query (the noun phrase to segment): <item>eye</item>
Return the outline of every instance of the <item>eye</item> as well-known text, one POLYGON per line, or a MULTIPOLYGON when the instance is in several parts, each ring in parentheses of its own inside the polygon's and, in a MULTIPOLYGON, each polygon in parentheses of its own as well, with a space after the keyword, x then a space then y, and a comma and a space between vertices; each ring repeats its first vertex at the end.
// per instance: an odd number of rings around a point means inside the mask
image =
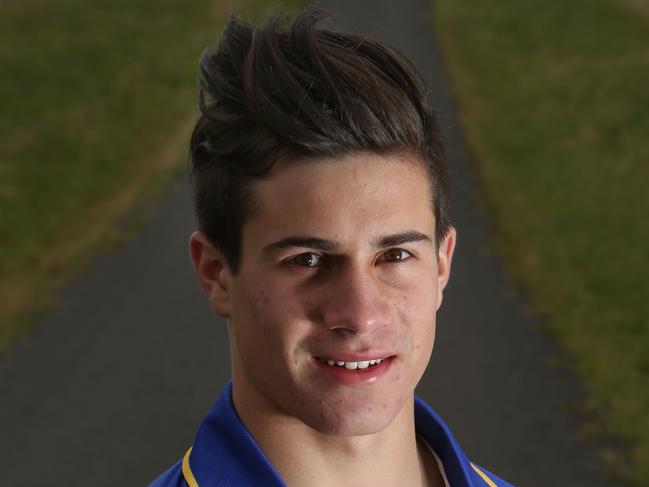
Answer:
POLYGON ((411 253, 403 249, 396 248, 392 248, 384 252, 378 260, 389 262, 399 262, 404 261, 412 257, 411 253))
POLYGON ((321 265, 323 259, 321 255, 311 252, 307 252, 295 256, 288 260, 293 264, 305 267, 317 267, 321 265))

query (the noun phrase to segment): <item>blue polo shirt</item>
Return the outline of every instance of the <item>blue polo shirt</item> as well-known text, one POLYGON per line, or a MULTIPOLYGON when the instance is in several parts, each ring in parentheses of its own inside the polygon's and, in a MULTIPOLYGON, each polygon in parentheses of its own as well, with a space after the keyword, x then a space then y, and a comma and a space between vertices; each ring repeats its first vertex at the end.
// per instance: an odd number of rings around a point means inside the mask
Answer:
MULTIPOLYGON (((199 427, 194 443, 182 459, 150 484, 151 487, 287 487, 237 414, 232 401, 232 385, 230 381, 199 427)), ((438 462, 444 478, 450 487, 511 487, 511 485, 482 468, 470 462, 457 443, 451 432, 435 411, 420 398, 415 397, 415 427, 418 437, 425 442, 438 462)))

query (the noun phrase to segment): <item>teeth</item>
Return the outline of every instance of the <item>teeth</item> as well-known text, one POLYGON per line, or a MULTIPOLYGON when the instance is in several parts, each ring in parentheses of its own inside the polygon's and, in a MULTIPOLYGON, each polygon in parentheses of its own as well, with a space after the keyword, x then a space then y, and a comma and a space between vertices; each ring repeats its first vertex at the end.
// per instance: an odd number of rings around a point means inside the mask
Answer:
POLYGON ((330 360, 322 360, 331 366, 337 365, 335 366, 343 367, 349 370, 364 369, 368 368, 371 365, 377 365, 381 363, 384 359, 371 359, 373 360, 361 361, 350 361, 350 362, 330 360))

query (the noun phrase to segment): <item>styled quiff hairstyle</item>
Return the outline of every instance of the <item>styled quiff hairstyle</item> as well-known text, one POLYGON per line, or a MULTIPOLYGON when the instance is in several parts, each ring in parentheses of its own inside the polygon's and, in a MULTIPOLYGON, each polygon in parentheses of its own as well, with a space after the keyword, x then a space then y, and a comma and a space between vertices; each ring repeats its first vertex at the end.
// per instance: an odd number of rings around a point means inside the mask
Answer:
POLYGON ((254 211, 254 196, 251 191, 253 181, 268 176, 280 160, 332 159, 355 153, 368 152, 381 155, 404 154, 424 165, 430 179, 436 244, 444 238, 449 228, 447 174, 444 150, 435 116, 428 104, 426 86, 413 64, 397 50, 375 40, 323 29, 317 25, 326 15, 321 10, 307 9, 288 24, 285 14, 274 14, 259 28, 233 16, 228 22, 216 51, 206 51, 200 61, 201 78, 199 100, 200 115, 191 137, 190 158, 195 210, 199 228, 223 255, 232 273, 237 273, 240 262, 242 227, 254 211))

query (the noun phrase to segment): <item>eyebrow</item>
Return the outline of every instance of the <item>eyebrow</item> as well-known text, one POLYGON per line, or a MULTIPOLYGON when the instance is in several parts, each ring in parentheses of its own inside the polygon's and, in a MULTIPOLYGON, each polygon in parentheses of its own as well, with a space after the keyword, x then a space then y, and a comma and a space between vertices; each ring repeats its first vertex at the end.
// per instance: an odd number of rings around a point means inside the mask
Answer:
MULTIPOLYGON (((307 236, 292 236, 280 240, 267 245, 263 251, 267 252, 280 249, 291 248, 306 248, 328 252, 333 252, 340 247, 335 241, 307 236)), ((408 231, 395 234, 380 236, 373 243, 376 248, 386 248, 401 245, 405 243, 424 242, 432 245, 434 241, 432 237, 421 232, 415 231, 408 231)))
POLYGON ((269 251, 280 249, 296 247, 307 248, 331 252, 337 248, 337 244, 333 241, 319 238, 302 236, 295 236, 293 237, 289 237, 272 243, 266 246, 264 250, 269 251))
POLYGON ((429 244, 434 244, 434 239, 430 236, 421 232, 415 231, 406 232, 390 235, 383 236, 379 237, 375 243, 376 247, 383 248, 397 246, 406 243, 425 242, 429 244))

